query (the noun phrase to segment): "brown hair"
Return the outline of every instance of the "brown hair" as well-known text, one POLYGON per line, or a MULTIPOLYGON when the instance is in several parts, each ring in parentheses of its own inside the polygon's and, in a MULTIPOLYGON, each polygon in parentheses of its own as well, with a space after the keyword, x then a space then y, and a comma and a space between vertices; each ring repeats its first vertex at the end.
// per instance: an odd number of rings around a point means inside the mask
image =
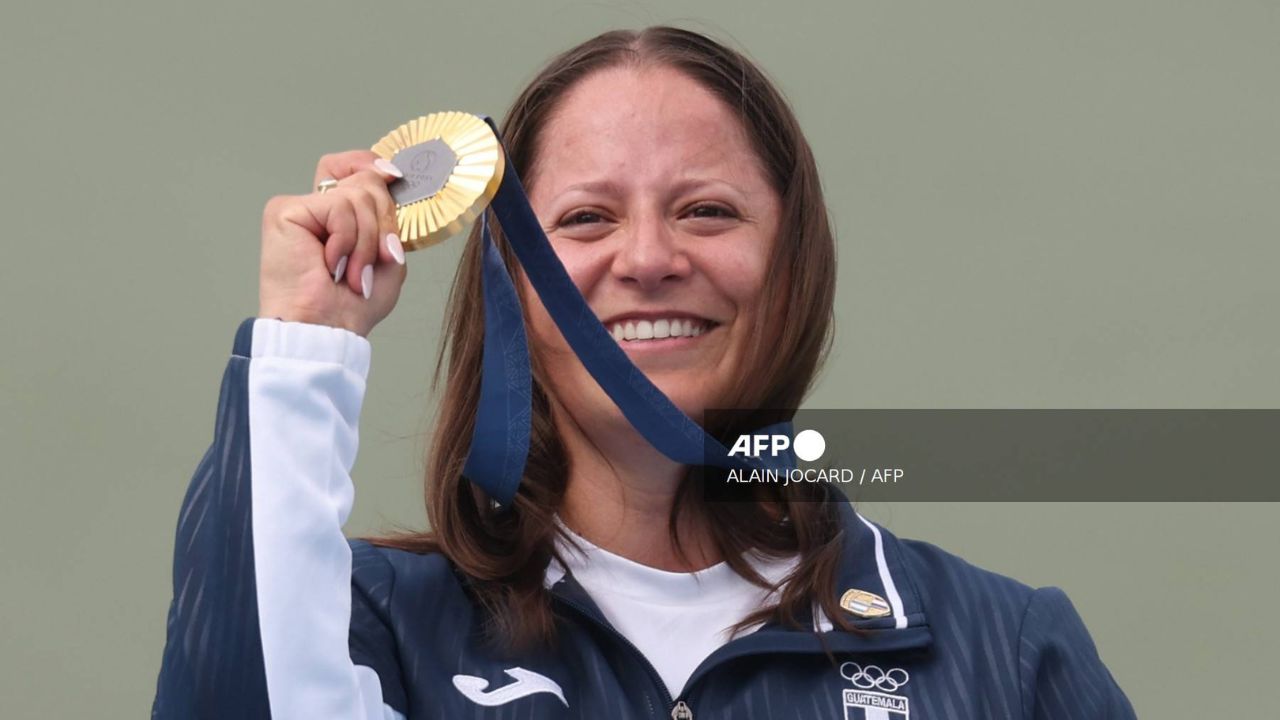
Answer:
MULTIPOLYGON (((788 419, 809 389, 832 341, 836 249, 814 159, 797 121, 782 95, 758 68, 743 55, 703 35, 666 25, 635 31, 617 30, 603 33, 553 58, 516 99, 502 126, 503 144, 519 177, 532 179, 537 173, 539 135, 568 88, 595 71, 618 66, 665 66, 681 71, 707 88, 737 114, 781 201, 781 218, 753 336, 772 339, 749 348, 732 407, 752 409, 781 408, 788 419)), ((544 386, 545 372, 533 352, 532 438, 524 477, 514 503, 501 509, 462 476, 478 402, 483 343, 482 250, 478 225, 472 229, 448 302, 444 344, 437 359, 433 389, 445 373, 445 386, 427 464, 425 495, 430 530, 371 539, 376 544, 422 553, 445 554, 465 579, 485 614, 491 636, 512 649, 555 640, 555 622, 549 593, 542 584, 546 567, 555 555, 556 513, 565 494, 569 460, 555 431, 544 386)), ((669 529, 679 551, 675 522, 682 509, 696 508, 707 521, 716 547, 735 571, 762 588, 770 586, 741 555, 750 550, 767 557, 801 556, 797 569, 783 582, 777 606, 762 608, 741 622, 741 626, 772 618, 795 627, 815 600, 838 628, 852 630, 835 600, 834 579, 842 537, 834 506, 806 484, 756 485, 750 502, 706 502, 698 482, 687 472, 672 506, 669 529)), ((494 238, 513 274, 520 271, 496 221, 489 222, 494 238)), ((744 424, 756 427, 778 420, 761 409, 759 417, 744 418, 744 424)), ((735 428, 707 428, 722 438, 735 428)))

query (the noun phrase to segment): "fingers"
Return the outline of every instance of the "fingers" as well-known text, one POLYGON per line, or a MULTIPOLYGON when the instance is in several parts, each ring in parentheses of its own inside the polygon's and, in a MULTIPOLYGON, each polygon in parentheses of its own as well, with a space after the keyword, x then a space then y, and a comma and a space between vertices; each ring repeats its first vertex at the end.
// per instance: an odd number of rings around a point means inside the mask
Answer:
POLYGON ((317 190, 301 195, 278 195, 267 200, 262 219, 262 253, 259 294, 260 314, 342 327, 364 335, 394 308, 407 273, 404 249, 397 235, 396 205, 387 186, 401 175, 399 170, 370 151, 351 151, 325 156, 317 167, 316 180, 332 176, 337 181, 323 192, 317 190))
POLYGON ((387 176, 373 170, 362 170, 341 180, 336 188, 322 195, 315 194, 317 201, 331 203, 325 226, 328 236, 324 241, 326 264, 335 273, 335 282, 344 282, 354 292, 370 299, 376 281, 374 266, 380 264, 404 265, 405 259, 401 243, 396 233, 397 223, 394 201, 387 189, 387 176))
POLYGON ((351 199, 346 195, 332 191, 323 195, 314 193, 300 196, 279 196, 269 201, 263 224, 272 224, 282 228, 284 236, 305 244, 322 243, 324 262, 329 272, 336 280, 345 275, 346 258, 357 244, 358 236, 358 221, 351 199), (290 232, 288 228, 301 229, 301 233, 290 232))
POLYGON ((281 214, 281 219, 306 231, 307 235, 323 243, 324 265, 336 283, 341 283, 366 299, 372 297, 378 274, 374 266, 386 265, 393 271, 392 278, 404 279, 405 252, 397 234, 398 226, 395 203, 387 186, 401 174, 397 168, 370 151, 350 151, 323 156, 317 168, 317 178, 328 177, 339 178, 337 185, 324 193, 316 192, 295 198, 281 214))
POLYGON ((393 164, 369 150, 353 150, 343 152, 328 154, 321 157, 317 165, 312 186, 316 187, 322 180, 330 178, 340 180, 365 171, 373 171, 386 182, 403 177, 403 173, 393 164))
MULTIPOLYGON (((362 229, 361 241, 353 261, 359 263, 361 274, 366 264, 389 263, 404 265, 405 259, 402 245, 397 234, 398 225, 395 202, 387 188, 388 177, 375 169, 356 173, 343 181, 358 195, 357 206, 362 208, 360 225, 362 229)), ((360 287, 363 293, 365 288, 364 277, 362 274, 360 287)))
POLYGON ((313 189, 323 179, 330 178, 341 180, 350 176, 360 171, 372 168, 374 161, 380 156, 368 150, 352 150, 324 155, 318 161, 312 184, 313 189))
POLYGON ((378 219, 378 239, 380 246, 378 257, 382 262, 394 262, 403 265, 405 261, 403 247, 397 234, 398 226, 395 202, 387 187, 388 177, 379 171, 361 171, 342 182, 366 190, 378 219), (394 243, 387 240, 387 235, 396 235, 394 243))
POLYGON ((385 233, 381 232, 377 208, 368 191, 359 190, 353 199, 352 203, 357 219, 358 228, 356 245, 349 257, 348 274, 356 279, 353 288, 367 299, 372 295, 373 267, 379 256, 379 246, 385 233))

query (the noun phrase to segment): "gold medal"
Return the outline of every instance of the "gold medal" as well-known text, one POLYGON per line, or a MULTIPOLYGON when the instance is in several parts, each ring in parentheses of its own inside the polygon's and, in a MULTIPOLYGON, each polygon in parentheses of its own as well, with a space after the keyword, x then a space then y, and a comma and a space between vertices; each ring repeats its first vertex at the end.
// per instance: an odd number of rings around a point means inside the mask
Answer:
POLYGON ((372 151, 395 165, 405 176, 388 184, 388 188, 396 204, 400 238, 406 250, 415 250, 436 244, 458 233, 481 214, 495 195, 502 180, 505 163, 502 146, 489 125, 481 118, 470 113, 450 111, 422 116, 395 129, 373 146, 372 151))

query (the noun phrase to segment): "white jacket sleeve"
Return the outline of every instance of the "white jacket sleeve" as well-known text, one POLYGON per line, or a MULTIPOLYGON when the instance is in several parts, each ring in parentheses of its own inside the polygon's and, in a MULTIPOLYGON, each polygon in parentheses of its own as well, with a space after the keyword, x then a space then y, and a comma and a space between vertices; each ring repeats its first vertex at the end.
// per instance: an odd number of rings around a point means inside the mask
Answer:
POLYGON ((352 638, 352 553, 341 529, 351 510, 354 492, 350 474, 358 448, 358 424, 370 363, 368 340, 342 328, 251 317, 241 324, 223 379, 213 442, 191 481, 180 514, 175 549, 173 598, 153 717, 234 717, 379 719, 404 718, 403 712, 383 702, 382 679, 373 668, 353 663, 349 648, 352 638))

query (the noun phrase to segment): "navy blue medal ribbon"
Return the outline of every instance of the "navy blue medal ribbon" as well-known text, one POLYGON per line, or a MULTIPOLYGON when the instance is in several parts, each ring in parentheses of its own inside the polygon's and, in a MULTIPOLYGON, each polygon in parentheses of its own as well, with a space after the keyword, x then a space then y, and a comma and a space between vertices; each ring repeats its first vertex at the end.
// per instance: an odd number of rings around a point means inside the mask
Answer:
MULTIPOLYGON (((498 190, 490 205, 507 240, 535 291, 578 359, 633 426, 652 446, 677 463, 746 470, 782 469, 796 467, 793 453, 772 461, 734 454, 683 412, 635 366, 588 305, 549 244, 508 155, 504 152, 504 173, 498 190)), ((471 447, 462 474, 504 506, 513 500, 522 478, 529 450, 532 382, 524 320, 516 289, 490 233, 487 209, 480 218, 483 249, 482 277, 485 323, 480 395, 471 447)), ((792 435, 789 421, 756 431, 792 435)), ((493 121, 485 115, 484 120, 500 138, 493 121)))

